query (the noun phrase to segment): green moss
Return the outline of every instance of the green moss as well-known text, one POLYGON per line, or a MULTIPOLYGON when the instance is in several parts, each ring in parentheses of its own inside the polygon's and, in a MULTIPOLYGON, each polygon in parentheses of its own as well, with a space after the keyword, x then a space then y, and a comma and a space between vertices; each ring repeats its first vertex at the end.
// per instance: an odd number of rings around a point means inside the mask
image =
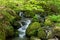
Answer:
POLYGON ((27 37, 28 36, 35 36, 39 38, 44 39, 46 38, 46 32, 45 34, 43 27, 42 29, 40 23, 36 22, 35 22, 31 24, 30 25, 27 29, 26 32, 27 37))
POLYGON ((38 37, 42 39, 46 39, 46 32, 45 34, 44 29, 40 28, 38 30, 38 37))
POLYGON ((8 25, 5 29, 6 31, 6 35, 7 37, 12 36, 14 35, 14 31, 13 27, 8 25))
POLYGON ((47 26, 58 25, 59 25, 60 19, 60 15, 50 15, 46 17, 44 24, 47 26))
POLYGON ((0 40, 5 40, 5 36, 4 32, 1 32, 0 30, 0 40))
POLYGON ((0 25, 0 40, 5 40, 5 35, 6 37, 5 32, 5 31, 0 25))
POLYGON ((5 20, 0 21, 0 31, 2 33, 2 35, 0 35, 2 37, 2 39, 4 39, 4 40, 6 39, 6 37, 13 36, 14 35, 14 29, 8 21, 5 21, 5 20), (2 31, 2 32, 1 31, 2 31), (2 36, 3 36, 3 37, 2 36), (5 38, 5 39, 4 39, 5 38))
POLYGON ((15 30, 15 31, 14 35, 15 33, 14 37, 18 37, 19 35, 17 34, 19 34, 18 30, 15 30))
POLYGON ((11 26, 11 22, 12 22, 17 18, 18 18, 17 14, 15 13, 11 10, 7 8, 8 9, 4 8, 1 8, 0 11, 0 38, 1 40, 5 40, 7 36, 8 37, 12 37, 14 34, 14 29, 12 25, 11 26))
POLYGON ((39 22, 40 20, 39 15, 35 14, 35 15, 32 19, 33 22, 39 22))
POLYGON ((40 23, 36 22, 33 22, 35 23, 30 24, 26 31, 26 35, 31 36, 36 35, 37 29, 39 29, 41 27, 40 23))
POLYGON ((48 18, 46 18, 44 24, 47 26, 51 26, 53 22, 48 18))
POLYGON ((36 37, 33 37, 33 36, 29 39, 32 40, 42 40, 36 37))

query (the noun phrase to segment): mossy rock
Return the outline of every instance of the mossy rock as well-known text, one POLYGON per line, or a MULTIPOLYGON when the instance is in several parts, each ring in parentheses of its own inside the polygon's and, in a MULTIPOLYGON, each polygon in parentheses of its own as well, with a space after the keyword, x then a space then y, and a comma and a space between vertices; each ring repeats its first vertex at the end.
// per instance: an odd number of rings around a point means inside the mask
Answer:
POLYGON ((42 40, 36 37, 33 37, 33 36, 29 39, 32 40, 42 40))
POLYGON ((39 28, 38 31, 38 35, 37 33, 38 38, 45 39, 46 39, 46 34, 43 28, 39 28))
POLYGON ((47 26, 52 26, 52 22, 53 23, 49 18, 46 18, 44 24, 47 26))
POLYGON ((35 22, 31 24, 30 24, 26 31, 26 35, 31 36, 36 35, 37 31, 37 28, 38 30, 41 26, 39 22, 35 22))
POLYGON ((55 26, 53 29, 53 35, 59 37, 60 39, 60 26, 55 26))
POLYGON ((49 31, 47 34, 47 38, 50 39, 52 39, 54 36, 52 32, 53 31, 49 31))

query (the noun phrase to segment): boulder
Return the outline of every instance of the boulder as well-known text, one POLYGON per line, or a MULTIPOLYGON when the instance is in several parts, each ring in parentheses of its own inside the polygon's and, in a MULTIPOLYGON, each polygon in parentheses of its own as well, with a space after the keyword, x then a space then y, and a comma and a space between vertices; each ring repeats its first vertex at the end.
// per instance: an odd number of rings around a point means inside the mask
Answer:
POLYGON ((36 37, 33 37, 33 36, 29 39, 32 40, 42 40, 36 37))
POLYGON ((38 38, 45 39, 46 39, 46 33, 43 28, 39 28, 38 31, 38 36, 37 34, 38 38))
POLYGON ((41 26, 39 22, 35 22, 31 24, 30 24, 26 31, 26 35, 28 36, 32 36, 37 34, 37 31, 41 26))

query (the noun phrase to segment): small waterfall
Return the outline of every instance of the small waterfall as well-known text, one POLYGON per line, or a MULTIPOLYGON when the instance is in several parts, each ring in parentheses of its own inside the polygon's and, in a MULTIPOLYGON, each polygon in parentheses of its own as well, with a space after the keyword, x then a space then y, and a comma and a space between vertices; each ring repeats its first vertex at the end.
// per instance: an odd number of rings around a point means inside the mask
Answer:
POLYGON ((22 11, 21 13, 20 11, 19 16, 23 18, 23 14, 24 15, 22 11))
POLYGON ((24 38, 25 34, 27 28, 31 22, 31 20, 27 18, 24 18, 24 16, 23 12, 20 12, 19 15, 20 16, 22 17, 21 21, 22 20, 20 24, 21 24, 21 28, 18 29, 19 33, 20 31, 19 36, 20 38, 24 38))
POLYGON ((26 24, 24 25, 20 28, 17 30, 21 33, 19 33, 19 37, 22 38, 26 35, 25 34, 27 28, 31 22, 31 20, 27 19, 29 20, 24 21, 22 21, 26 24))

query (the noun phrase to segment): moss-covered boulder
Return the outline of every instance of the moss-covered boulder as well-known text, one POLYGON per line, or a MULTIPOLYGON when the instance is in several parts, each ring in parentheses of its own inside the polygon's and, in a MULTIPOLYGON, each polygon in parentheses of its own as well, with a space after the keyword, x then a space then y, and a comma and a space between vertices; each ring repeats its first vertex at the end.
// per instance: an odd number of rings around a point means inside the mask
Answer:
POLYGON ((26 35, 29 36, 35 36, 37 32, 37 28, 38 30, 41 26, 39 22, 35 22, 31 24, 30 24, 26 31, 26 35))
POLYGON ((42 40, 36 37, 33 37, 33 36, 29 39, 32 40, 42 40))
POLYGON ((39 28, 38 31, 38 32, 37 36, 42 39, 46 39, 46 34, 43 28, 39 28))
POLYGON ((46 27, 47 26, 51 26, 53 22, 48 18, 46 18, 44 23, 46 27))
POLYGON ((59 39, 60 37, 60 26, 55 26, 53 29, 53 35, 58 37, 59 39))
POLYGON ((52 32, 52 30, 50 30, 47 34, 47 38, 50 39, 52 39, 54 36, 52 32))
POLYGON ((53 38, 51 39, 47 39, 50 40, 60 40, 57 38, 53 38))
POLYGON ((35 22, 31 24, 30 24, 26 31, 26 35, 30 37, 33 36, 35 36, 39 38, 44 39, 46 38, 46 34, 44 29, 42 28, 40 23, 39 22, 35 22))

